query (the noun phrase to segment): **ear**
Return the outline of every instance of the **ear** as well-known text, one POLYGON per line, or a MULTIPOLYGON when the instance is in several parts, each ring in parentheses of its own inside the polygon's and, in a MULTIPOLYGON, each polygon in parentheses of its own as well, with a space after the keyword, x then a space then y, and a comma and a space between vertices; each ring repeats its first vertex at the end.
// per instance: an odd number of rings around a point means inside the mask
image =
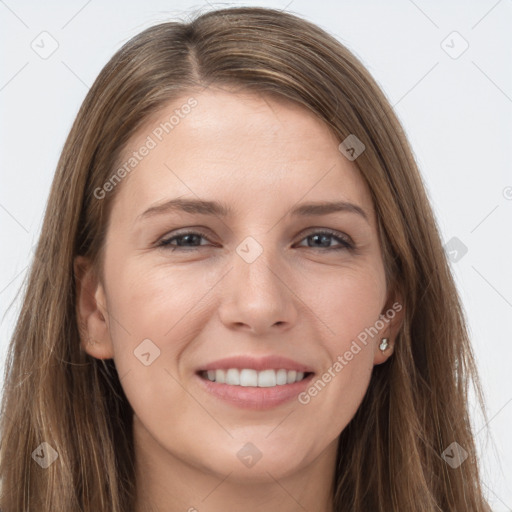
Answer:
POLYGON ((380 318, 381 322, 375 322, 379 328, 379 332, 374 339, 374 365, 381 364, 385 362, 393 354, 396 340, 404 319, 405 309, 401 294, 397 293, 387 302, 381 313, 380 318), (380 349, 381 342, 385 337, 388 341, 388 347, 384 350, 380 349))
POLYGON ((76 288, 76 312, 80 335, 80 344, 82 349, 92 356, 99 359, 108 359, 114 357, 113 346, 110 335, 108 321, 108 312, 106 308, 106 297, 104 289, 91 262, 83 256, 77 256, 74 260, 74 273, 76 288))

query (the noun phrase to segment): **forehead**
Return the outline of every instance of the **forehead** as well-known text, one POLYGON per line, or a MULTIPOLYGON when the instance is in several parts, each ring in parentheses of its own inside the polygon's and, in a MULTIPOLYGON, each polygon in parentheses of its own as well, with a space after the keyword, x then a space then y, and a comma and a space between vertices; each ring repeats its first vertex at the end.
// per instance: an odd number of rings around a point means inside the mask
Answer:
POLYGON ((301 200, 350 200, 372 210, 369 191, 355 164, 347 159, 338 149, 338 140, 325 123, 305 108, 290 101, 249 93, 237 93, 214 89, 208 89, 202 92, 186 94, 167 104, 148 120, 130 140, 121 156, 119 165, 126 164, 132 158, 134 164, 121 184, 114 210, 123 208, 123 215, 137 216, 148 205, 174 197, 183 196, 217 200, 232 204, 235 211, 254 206, 273 209, 293 204, 301 200))

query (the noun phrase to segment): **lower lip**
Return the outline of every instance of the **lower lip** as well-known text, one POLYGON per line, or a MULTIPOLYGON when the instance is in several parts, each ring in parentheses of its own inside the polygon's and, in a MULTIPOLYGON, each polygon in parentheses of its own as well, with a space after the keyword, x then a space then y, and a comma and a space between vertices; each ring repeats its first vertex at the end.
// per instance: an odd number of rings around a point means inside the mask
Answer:
POLYGON ((211 381, 196 374, 203 387, 211 394, 230 404, 240 408, 256 410, 264 410, 279 406, 294 399, 309 386, 314 374, 309 375, 301 381, 290 384, 279 385, 271 387, 250 387, 231 385, 211 381))

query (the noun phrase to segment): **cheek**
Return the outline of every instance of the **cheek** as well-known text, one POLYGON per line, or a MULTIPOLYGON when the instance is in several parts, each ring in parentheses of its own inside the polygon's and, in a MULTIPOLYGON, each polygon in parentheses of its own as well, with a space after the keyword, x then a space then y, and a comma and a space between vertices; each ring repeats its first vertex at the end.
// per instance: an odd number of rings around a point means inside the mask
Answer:
POLYGON ((316 417, 326 419, 330 414, 332 435, 337 435, 350 421, 360 405, 370 381, 374 359, 374 346, 379 336, 374 328, 384 305, 386 292, 384 275, 379 272, 379 266, 375 265, 364 272, 359 269, 345 269, 336 273, 328 279, 309 281, 310 297, 308 304, 320 320, 317 325, 322 327, 321 349, 326 353, 326 363, 321 373, 315 379, 299 401, 316 417))
POLYGON ((171 338, 176 346, 175 333, 180 331, 184 325, 190 326, 190 318, 203 301, 203 297, 214 284, 214 279, 209 280, 204 271, 189 269, 181 266, 139 265, 135 261, 114 267, 110 275, 109 295, 112 299, 109 303, 109 310, 114 318, 112 326, 117 334, 116 338, 126 338, 127 330, 133 337, 153 337, 160 340, 171 338), (123 332, 119 332, 116 319, 127 327, 123 332))
MULTIPOLYGON (((168 412, 173 403, 187 404, 193 407, 186 392, 176 379, 182 378, 180 363, 186 350, 191 349, 204 326, 205 311, 210 299, 209 293, 219 278, 215 272, 206 272, 198 267, 188 268, 178 265, 143 265, 141 260, 134 259, 110 267, 108 292, 109 296, 110 332, 114 350, 115 363, 124 391, 134 410, 152 419, 151 424, 160 424, 169 419, 168 412), (160 409, 156 404, 163 405, 160 409)), ((196 406, 194 414, 200 413, 196 406)), ((183 404, 183 414, 186 408, 183 404)))
POLYGON ((191 400, 183 386, 178 381, 179 377, 177 364, 180 360, 182 353, 203 327, 199 321, 205 296, 216 280, 210 283, 204 272, 187 270, 179 266, 143 265, 134 260, 108 267, 110 281, 108 285, 109 297, 110 331, 115 353, 115 363, 125 393, 132 407, 149 424, 171 429, 173 404, 180 403, 180 415, 185 417, 189 414, 203 419, 201 409, 191 400))
POLYGON ((332 270, 327 274, 313 274, 307 275, 303 282, 302 296, 319 321, 318 325, 323 325, 324 339, 330 354, 338 353, 364 330, 374 325, 382 311, 386 296, 386 289, 384 272, 377 262, 375 264, 357 268, 348 266, 332 270))

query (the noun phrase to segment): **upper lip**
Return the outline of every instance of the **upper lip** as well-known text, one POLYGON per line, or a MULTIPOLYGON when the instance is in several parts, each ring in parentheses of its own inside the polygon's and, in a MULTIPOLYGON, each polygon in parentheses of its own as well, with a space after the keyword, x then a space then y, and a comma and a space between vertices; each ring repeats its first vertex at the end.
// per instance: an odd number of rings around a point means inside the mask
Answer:
POLYGON ((284 356, 272 355, 261 357, 255 357, 244 355, 239 355, 220 359, 207 364, 201 367, 198 371, 202 371, 233 368, 242 369, 253 369, 259 371, 270 369, 279 369, 294 370, 304 372, 313 372, 313 369, 309 366, 293 360, 284 356))

